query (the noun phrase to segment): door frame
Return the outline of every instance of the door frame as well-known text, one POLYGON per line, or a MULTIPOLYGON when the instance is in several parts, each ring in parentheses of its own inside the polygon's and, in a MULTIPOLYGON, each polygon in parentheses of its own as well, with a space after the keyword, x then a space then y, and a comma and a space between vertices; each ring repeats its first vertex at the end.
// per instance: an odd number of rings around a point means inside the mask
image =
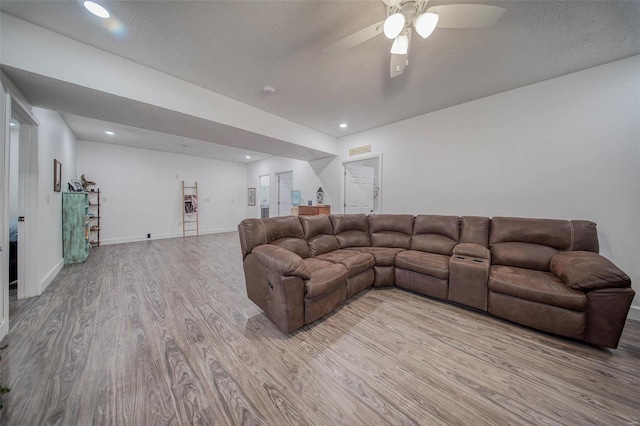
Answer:
POLYGON ((342 213, 346 213, 346 169, 348 164, 357 163, 368 160, 374 159, 378 159, 378 169, 379 171, 378 176, 374 176, 374 185, 377 185, 378 189, 378 209, 374 209, 374 214, 379 214, 383 212, 383 196, 382 198, 383 191, 382 187, 383 175, 383 153, 373 154, 352 159, 344 160, 341 162, 342 168, 340 175, 341 199, 342 213))
POLYGON ((17 120, 20 124, 19 135, 19 207, 19 214, 25 217, 22 228, 24 236, 19 235, 18 252, 18 299, 41 295, 41 287, 38 275, 40 270, 39 260, 38 228, 38 127, 39 123, 28 107, 25 105, 9 91, 11 102, 11 117, 17 120))
POLYGON ((292 180, 293 182, 293 169, 289 170, 287 170, 275 172, 274 175, 275 179, 277 183, 276 188, 277 186, 276 193, 277 196, 276 201, 276 208, 277 214, 274 216, 270 215, 272 217, 279 217, 280 215, 280 182, 279 175, 287 173, 291 173, 292 180))

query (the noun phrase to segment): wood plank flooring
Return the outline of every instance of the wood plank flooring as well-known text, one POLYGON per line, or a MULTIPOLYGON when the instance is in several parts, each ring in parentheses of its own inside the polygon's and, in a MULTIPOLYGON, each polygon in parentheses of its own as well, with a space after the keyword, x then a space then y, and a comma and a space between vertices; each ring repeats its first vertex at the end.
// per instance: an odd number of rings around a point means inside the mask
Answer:
POLYGON ((248 425, 508 424, 573 424, 640 425, 640 323, 628 321, 619 349, 605 350, 558 338, 397 289, 366 290, 331 315, 286 337, 246 297, 237 232, 215 235, 97 247, 85 264, 65 267, 41 297, 11 302, 11 328, 0 363, 0 378, 12 387, 0 412, 1 425, 186 425, 248 425))

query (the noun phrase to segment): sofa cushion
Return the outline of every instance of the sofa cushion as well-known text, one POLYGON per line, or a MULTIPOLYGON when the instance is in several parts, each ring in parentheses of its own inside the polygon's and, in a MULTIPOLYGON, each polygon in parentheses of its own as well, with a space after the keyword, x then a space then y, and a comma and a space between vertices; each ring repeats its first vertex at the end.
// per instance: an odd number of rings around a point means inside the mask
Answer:
POLYGON ((492 257, 492 264, 534 269, 546 272, 550 271, 549 264, 552 257, 560 251, 570 250, 572 243, 572 232, 573 228, 571 222, 566 220, 517 218, 511 217, 494 217, 491 222, 490 241, 490 246, 492 257))
POLYGON ((350 249, 338 249, 333 251, 316 256, 316 258, 321 260, 328 261, 332 263, 340 263, 343 259, 360 254, 361 252, 356 250, 350 249))
POLYGON ((367 217, 365 214, 331 214, 329 217, 333 226, 334 232, 339 244, 340 248, 361 247, 370 247, 371 243, 368 226, 367 217))
POLYGON ((450 256, 412 250, 408 250, 397 254, 395 262, 397 268, 400 268, 442 279, 448 279, 449 275, 449 264, 450 256))
POLYGON ((333 232, 333 227, 329 218, 327 215, 305 215, 299 217, 304 233, 305 238, 309 249, 310 255, 314 257, 335 250, 339 249, 338 241, 333 232))
POLYGON ((372 255, 367 253, 359 253, 354 256, 350 256, 343 259, 338 262, 343 265, 348 269, 349 273, 349 277, 353 276, 362 272, 368 269, 372 269, 374 265, 374 259, 372 255))
POLYGON ((341 264, 337 264, 313 258, 309 258, 304 260, 311 273, 311 279, 304 281, 305 287, 305 298, 312 298, 325 293, 346 282, 349 273, 346 267, 341 264))
POLYGON ((588 291, 597 289, 621 287, 630 287, 631 283, 630 278, 622 271, 606 258, 595 253, 586 251, 575 251, 559 253, 551 259, 550 267, 552 272, 560 278, 569 287, 576 290, 588 291))
POLYGON ((309 249, 307 243, 304 239, 298 238, 288 237, 273 240, 270 244, 283 248, 295 253, 299 256, 303 258, 308 258, 310 255, 309 249))
POLYGON ((599 252, 599 243, 597 233, 597 228, 596 223, 585 220, 572 220, 571 223, 573 227, 573 241, 570 249, 576 251, 587 251, 597 253, 599 252))
POLYGON ((507 266, 491 266, 488 285, 490 291, 536 302, 551 305, 576 311, 585 311, 587 306, 587 298, 583 292, 568 288, 556 275, 546 272, 507 266))
POLYGON ((520 242, 505 242, 491 245, 491 254, 492 264, 517 267, 521 268, 532 269, 546 272, 550 272, 550 261, 559 251, 550 246, 520 242))
POLYGON ((374 258, 376 266, 395 266, 395 258, 398 253, 405 251, 405 249, 401 248, 372 247, 358 247, 357 250, 364 253, 370 253, 374 258))
POLYGON ((445 255, 451 255, 455 246, 459 242, 460 226, 460 218, 456 216, 419 215, 415 217, 413 234, 411 242, 411 250, 414 250, 445 255))
POLYGON ((369 229, 372 246, 377 247, 402 248, 409 249, 411 244, 411 236, 413 231, 414 215, 386 214, 379 214, 377 215, 369 215, 368 218, 369 229))
POLYGON ((461 219, 460 236, 459 243, 472 243, 480 245, 484 247, 489 247, 489 236, 491 221, 489 217, 471 216, 463 216, 461 219))

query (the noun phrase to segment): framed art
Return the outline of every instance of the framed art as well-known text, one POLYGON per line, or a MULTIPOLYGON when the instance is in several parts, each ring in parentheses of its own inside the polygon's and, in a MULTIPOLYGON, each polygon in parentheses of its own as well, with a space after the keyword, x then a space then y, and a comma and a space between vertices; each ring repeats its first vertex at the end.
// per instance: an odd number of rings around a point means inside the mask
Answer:
POLYGON ((255 187, 253 188, 248 188, 248 205, 251 206, 255 206, 256 204, 256 189, 255 187))
POLYGON ((54 186, 54 192, 61 192, 61 185, 62 167, 61 163, 55 159, 54 160, 54 167, 53 165, 54 171, 54 180, 53 178, 54 186))
POLYGON ((70 182, 75 192, 83 192, 83 186, 81 181, 79 180, 71 180, 70 182))

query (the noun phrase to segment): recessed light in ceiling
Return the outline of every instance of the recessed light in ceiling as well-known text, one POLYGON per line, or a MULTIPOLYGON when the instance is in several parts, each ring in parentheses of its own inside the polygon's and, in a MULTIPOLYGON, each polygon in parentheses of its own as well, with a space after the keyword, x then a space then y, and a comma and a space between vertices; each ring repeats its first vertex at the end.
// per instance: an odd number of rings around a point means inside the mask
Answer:
POLYGON ((12 127, 17 125, 13 122, 10 122, 10 126, 12 126, 12 127))
POLYGON ((251 156, 250 155, 246 155, 245 158, 247 159, 251 159, 251 156))
POLYGON ((116 134, 112 131, 105 131, 105 134, 110 135, 114 135, 116 134))
POLYGON ((110 15, 108 11, 102 6, 92 1, 84 1, 84 7, 88 10, 93 14, 101 18, 105 19, 110 17, 110 15))
POLYGON ((342 123, 338 125, 340 126, 339 127, 343 129, 348 127, 348 124, 346 123, 342 123))

